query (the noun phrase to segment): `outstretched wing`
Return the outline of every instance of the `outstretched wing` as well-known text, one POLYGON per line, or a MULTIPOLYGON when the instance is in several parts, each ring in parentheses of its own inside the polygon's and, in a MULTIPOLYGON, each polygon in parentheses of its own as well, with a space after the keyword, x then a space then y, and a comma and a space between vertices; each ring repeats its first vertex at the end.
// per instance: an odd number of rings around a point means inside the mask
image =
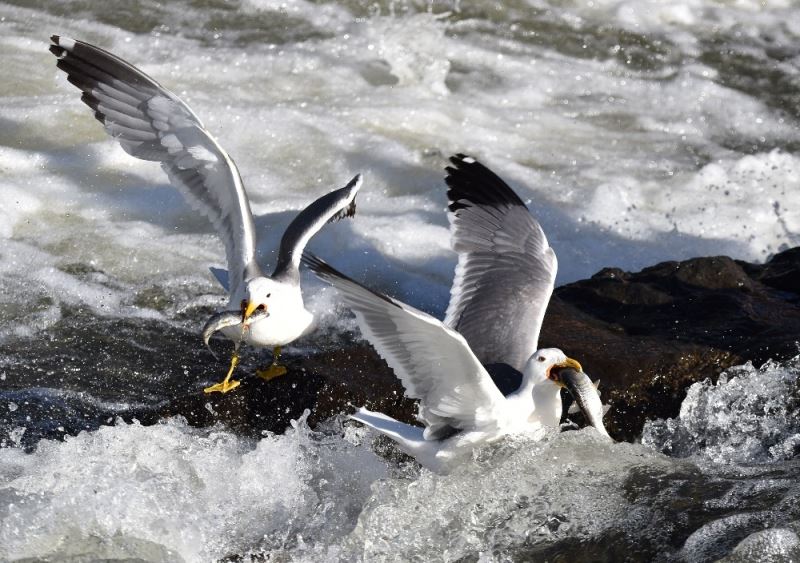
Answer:
POLYGON ((557 267, 556 257, 539 224, 531 215, 523 202, 503 180, 473 158, 460 154, 450 158, 453 166, 446 168, 452 247, 459 255, 444 324, 463 335, 473 352, 483 364, 505 363, 520 371, 537 347, 542 321, 553 290, 557 267))
POLYGON ((368 289, 340 273, 321 260, 305 252, 302 259, 318 277, 334 286, 346 304, 354 313, 364 336, 387 362, 402 382, 409 397, 419 399, 419 418, 428 425, 424 435, 428 439, 438 438, 452 429, 484 428, 501 418, 506 401, 461 335, 445 326, 435 318, 398 301, 368 289))
POLYGON ((240 175, 233 161, 208 132, 191 109, 174 94, 132 65, 104 50, 84 42, 53 35, 50 50, 58 59, 57 67, 67 74, 69 81, 83 92, 81 100, 92 109, 108 134, 115 138, 126 152, 138 158, 160 162, 173 184, 180 189, 186 198, 208 216, 225 244, 232 292, 237 292, 244 280, 260 274, 255 259, 255 233, 252 215, 240 175))
POLYGON ((272 278, 278 280, 299 282, 299 266, 303 250, 311 238, 328 222, 336 221, 342 218, 354 216, 356 211, 355 197, 362 184, 362 178, 359 173, 344 187, 330 192, 314 201, 298 214, 285 231, 281 240, 278 259, 272 278))

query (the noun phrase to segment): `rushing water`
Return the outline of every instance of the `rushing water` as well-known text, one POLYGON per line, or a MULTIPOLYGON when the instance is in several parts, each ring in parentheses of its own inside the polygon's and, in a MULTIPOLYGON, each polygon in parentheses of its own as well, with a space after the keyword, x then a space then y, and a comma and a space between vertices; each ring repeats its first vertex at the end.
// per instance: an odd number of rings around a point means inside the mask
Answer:
POLYGON ((642 444, 610 443, 590 429, 550 434, 541 443, 519 438, 480 449, 473 460, 446 477, 420 470, 360 429, 333 419, 312 433, 302 420, 284 435, 270 435, 258 440, 243 438, 220 427, 198 430, 175 418, 153 426, 121 423, 60 441, 42 440, 32 455, 14 447, 0 450, 2 559, 40 557, 50 560, 130 559, 203 561, 232 556, 301 561, 458 561, 712 561, 727 555, 730 561, 796 561, 800 556, 800 470, 799 359, 786 364, 734 369, 716 386, 700 382, 691 389, 678 420, 654 422, 646 428, 642 444), (685 458, 666 457, 658 449, 690 456, 685 458))
MULTIPOLYGON (((371 2, 181 0, 173 2, 18 0, 0 4, 0 386, 0 560, 209 560, 250 556, 258 560, 516 560, 800 561, 800 435, 797 361, 731 370, 718 385, 698 384, 689 391, 679 419, 649 423, 639 444, 607 444, 589 430, 551 435, 538 444, 515 438, 479 451, 474 462, 445 477, 422 471, 361 429, 334 419, 311 431, 303 420, 284 435, 243 436, 221 426, 198 430, 177 417, 149 426, 129 421, 178 393, 195 393, 219 374, 199 345, 201 320, 224 300, 206 268, 223 264, 223 248, 204 219, 187 206, 156 164, 134 160, 107 138, 46 50, 53 33, 95 42, 138 65, 187 101, 240 166, 256 217, 262 261, 271 265, 278 238, 298 208, 361 171, 365 178, 356 219, 328 227, 310 247, 347 272, 431 312, 444 312, 455 259, 449 249, 442 168, 451 152, 468 152, 481 158, 515 187, 541 221, 560 259, 559 283, 585 277, 606 266, 636 269, 662 260, 720 253, 755 261, 800 243, 800 9, 795 1, 657 1, 371 2)), ((320 330, 288 353, 297 355, 348 327, 316 280, 304 277, 310 306, 320 313, 320 330)))

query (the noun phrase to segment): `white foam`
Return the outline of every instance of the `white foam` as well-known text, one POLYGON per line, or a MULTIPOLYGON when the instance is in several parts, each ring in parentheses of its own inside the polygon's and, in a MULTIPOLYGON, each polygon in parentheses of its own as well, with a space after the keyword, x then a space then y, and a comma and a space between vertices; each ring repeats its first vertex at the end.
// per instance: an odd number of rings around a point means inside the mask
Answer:
MULTIPOLYGON (((0 559, 7 560, 29 557, 61 560, 77 554, 91 558, 138 558, 148 560, 208 560, 228 556, 285 557, 300 561, 461 559, 500 553, 523 559, 547 552, 548 546, 586 544, 611 546, 622 532, 632 546, 641 541, 652 542, 666 553, 691 561, 715 559, 733 550, 732 538, 742 537, 777 521, 797 496, 796 478, 781 476, 781 465, 767 465, 761 476, 757 470, 733 470, 734 479, 716 474, 713 465, 701 470, 692 463, 668 458, 640 445, 608 442, 591 429, 547 434, 541 442, 515 436, 477 450, 472 459, 444 477, 406 463, 386 462, 372 450, 387 452, 364 428, 343 428, 334 420, 312 433, 302 419, 284 435, 248 440, 221 428, 194 429, 178 418, 149 427, 122 423, 58 441, 42 441, 30 455, 12 446, 0 450, 0 498, 6 511, 0 511, 0 559), (698 525, 680 524, 690 533, 681 548, 660 530, 674 528, 680 512, 688 506, 697 508, 698 525), (752 499, 779 494, 783 504, 756 511, 739 511, 752 499), (730 482, 723 495, 714 483, 730 482)), ((773 541, 775 551, 792 555, 797 549, 791 525, 750 537, 733 554, 748 554, 766 541, 773 541)), ((730 402, 716 401, 716 408, 728 416, 742 416, 730 402)), ((771 387, 775 393, 765 404, 774 412, 772 401, 781 396, 781 386, 771 387)), ((18 442, 26 428, 18 427, 11 439, 18 442)))
POLYGON ((730 369, 721 375, 717 383, 713 384, 708 380, 693 384, 688 390, 679 415, 674 419, 652 421, 645 425, 641 442, 652 448, 678 456, 691 456, 719 463, 764 463, 795 458, 800 452, 800 416, 797 411, 795 395, 800 374, 800 357, 783 364, 768 362, 758 370, 750 364, 730 369))
MULTIPOLYGON (((559 283, 588 276, 606 265, 634 269, 662 260, 723 253, 756 261, 796 241, 800 214, 788 188, 797 183, 798 161, 793 155, 773 149, 746 156, 727 147, 729 138, 758 143, 798 138, 797 125, 747 94, 719 85, 714 69, 695 60, 648 73, 634 72, 616 58, 575 57, 499 33, 486 21, 418 12, 407 6, 395 13, 356 14, 352 6, 251 0, 242 8, 254 16, 279 11, 332 34, 295 44, 207 44, 177 34, 134 37, 114 27, 64 22, 53 16, 42 16, 54 29, 98 42, 137 64, 186 99, 239 166, 258 219, 261 251, 269 263, 291 215, 320 194, 341 185, 358 171, 366 174, 357 217, 348 227, 327 228, 311 246, 343 270, 364 271, 383 288, 397 287, 414 304, 443 310, 456 258, 449 249, 442 168, 447 155, 465 150, 490 166, 514 186, 535 212, 560 258, 559 283)), ((6 104, 7 134, 0 133, 0 185, 3 189, 1 236, 24 240, 58 261, 94 263, 113 281, 122 280, 131 292, 178 277, 200 286, 208 285, 207 265, 224 263, 222 249, 206 220, 183 202, 155 163, 136 161, 110 140, 79 101, 79 93, 56 72, 43 44, 38 52, 22 26, 2 43, 9 65, 35 70, 6 104)), ((632 29, 663 27, 679 49, 695 49, 683 36, 702 36, 712 24, 732 28, 739 22, 760 29, 781 21, 777 42, 791 44, 791 29, 778 2, 771 13, 756 13, 742 3, 729 7, 699 1, 643 7, 631 2, 597 2, 573 6, 577 20, 557 5, 541 4, 573 26, 605 21, 632 29)), ((36 10, 6 7, 5 17, 27 21, 36 10)), ((167 8, 162 15, 169 22, 179 8, 167 8)))
POLYGON ((408 559, 446 553, 455 558, 501 546, 505 550, 529 541, 552 541, 564 536, 589 537, 608 529, 630 509, 613 468, 646 461, 654 472, 669 467, 660 457, 643 455, 640 446, 608 444, 591 432, 572 432, 538 443, 516 438, 478 452, 477 459, 446 477, 407 468, 389 478, 385 462, 366 448, 364 430, 328 428, 327 434, 311 434, 303 422, 284 436, 269 436, 253 443, 221 429, 196 430, 175 419, 150 427, 121 423, 59 442, 41 441, 35 453, 26 455, 14 448, 0 449, 0 493, 9 506, 0 519, 0 557, 5 560, 29 557, 60 559, 79 553, 96 558, 132 558, 194 561, 254 553, 311 561, 408 559), (604 496, 592 494, 602 488, 604 496))
POLYGON ((196 431, 178 419, 151 427, 120 424, 58 442, 41 441, 34 455, 22 455, 15 449, 0 450, 0 476, 4 500, 8 503, 0 525, 0 558, 6 560, 30 557, 62 558, 85 552, 96 558, 136 557, 148 560, 211 560, 268 546, 295 545, 294 533, 303 531, 321 538, 347 531, 348 520, 341 520, 363 501, 370 483, 384 474, 384 464, 378 458, 342 440, 334 444, 315 443, 305 426, 284 436, 265 438, 255 443, 218 429, 196 431), (351 464, 346 472, 341 472, 347 459, 351 464))

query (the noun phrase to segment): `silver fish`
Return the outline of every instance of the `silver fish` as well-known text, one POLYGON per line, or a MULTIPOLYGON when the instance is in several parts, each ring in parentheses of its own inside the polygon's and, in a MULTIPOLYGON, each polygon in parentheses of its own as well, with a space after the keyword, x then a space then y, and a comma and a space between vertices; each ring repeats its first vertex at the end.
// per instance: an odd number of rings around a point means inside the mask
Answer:
POLYGON ((561 381, 570 392, 583 413, 587 421, 602 435, 609 437, 602 420, 605 413, 604 407, 601 401, 599 393, 595 385, 586 373, 570 368, 564 368, 559 371, 559 377, 561 381))
POLYGON ((218 331, 228 327, 237 325, 242 323, 242 336, 236 344, 236 348, 238 348, 244 333, 252 323, 262 319, 268 317, 269 313, 265 310, 256 310, 243 325, 242 322, 242 313, 239 311, 223 311, 214 315, 208 320, 203 328, 202 335, 204 343, 216 358, 216 355, 210 346, 209 342, 212 335, 218 331))

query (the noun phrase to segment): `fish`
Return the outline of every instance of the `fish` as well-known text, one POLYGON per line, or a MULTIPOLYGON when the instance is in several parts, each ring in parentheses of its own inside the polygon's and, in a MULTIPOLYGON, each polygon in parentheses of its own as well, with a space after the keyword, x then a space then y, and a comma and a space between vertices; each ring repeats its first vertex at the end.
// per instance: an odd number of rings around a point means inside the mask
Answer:
MULTIPOLYGON (((256 310, 243 324, 242 323, 242 311, 223 311, 214 315, 208 320, 203 328, 202 333, 203 340, 206 346, 215 358, 218 357, 210 345, 210 339, 214 333, 227 327, 242 324, 242 333, 243 334, 248 328, 250 324, 257 321, 268 317, 269 313, 265 310, 256 310)), ((239 342, 236 346, 238 349, 239 342)))
POLYGON ((597 430, 600 434, 610 438, 608 433, 605 428, 602 420, 605 413, 606 409, 602 403, 596 384, 592 382, 588 375, 584 372, 570 368, 566 368, 559 371, 559 377, 564 386, 569 390, 589 424, 597 430))

